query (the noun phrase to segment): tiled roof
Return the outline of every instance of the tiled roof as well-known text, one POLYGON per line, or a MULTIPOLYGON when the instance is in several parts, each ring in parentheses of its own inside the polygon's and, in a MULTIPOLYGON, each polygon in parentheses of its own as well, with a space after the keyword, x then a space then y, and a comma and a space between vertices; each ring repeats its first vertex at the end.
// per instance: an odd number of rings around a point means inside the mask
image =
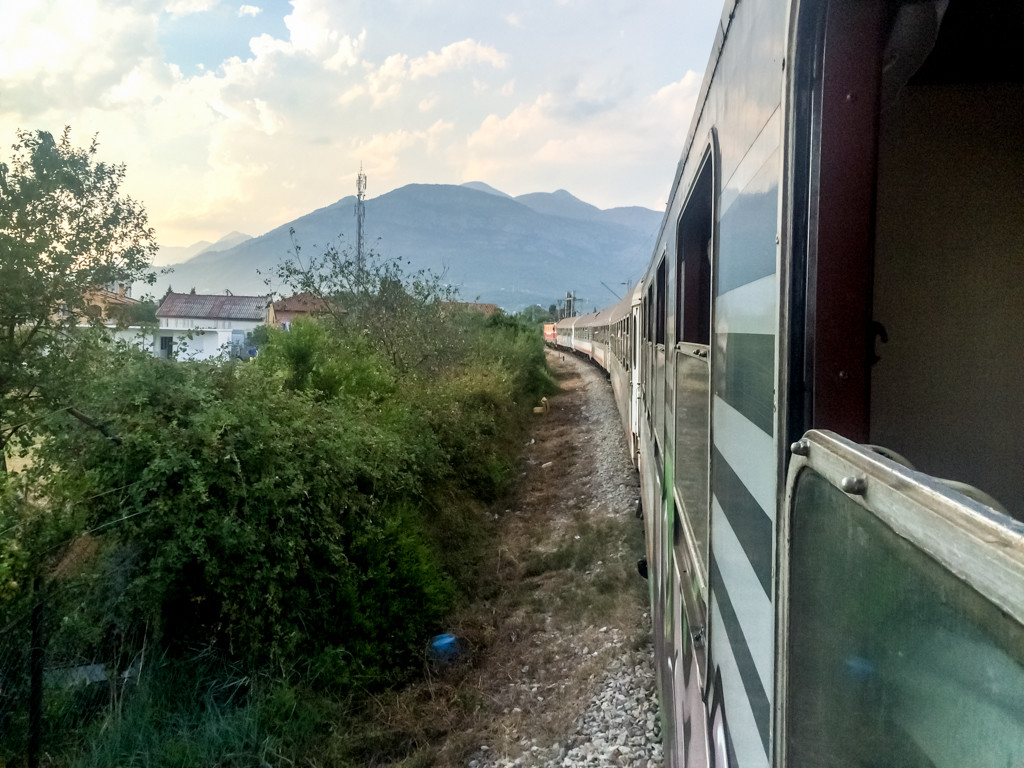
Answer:
POLYGON ((468 310, 474 310, 488 317, 499 311, 499 305, 491 303, 469 302, 448 302, 449 306, 456 308, 468 310))
POLYGON ((326 301, 308 292, 303 292, 279 300, 274 302, 275 312, 319 313, 328 311, 328 306, 326 301))
POLYGON ((157 318, 174 317, 260 321, 265 319, 270 301, 268 296, 206 295, 200 294, 167 292, 156 312, 157 318))

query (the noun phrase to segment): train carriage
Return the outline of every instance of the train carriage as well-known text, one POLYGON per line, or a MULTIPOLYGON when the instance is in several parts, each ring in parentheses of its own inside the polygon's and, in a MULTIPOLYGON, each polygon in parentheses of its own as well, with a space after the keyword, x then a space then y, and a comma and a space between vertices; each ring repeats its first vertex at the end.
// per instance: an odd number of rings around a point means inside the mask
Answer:
MULTIPOLYGON (((1024 4, 997 0, 796 0, 727 2, 652 259, 630 305, 632 365, 638 376, 616 392, 638 452, 667 757, 672 766, 1024 766, 1024 455, 1024 357, 1018 351, 1024 315, 1024 60, 1015 53, 1024 28, 1024 4)), ((589 355, 610 345, 611 335, 593 317, 560 322, 557 342, 589 355)))

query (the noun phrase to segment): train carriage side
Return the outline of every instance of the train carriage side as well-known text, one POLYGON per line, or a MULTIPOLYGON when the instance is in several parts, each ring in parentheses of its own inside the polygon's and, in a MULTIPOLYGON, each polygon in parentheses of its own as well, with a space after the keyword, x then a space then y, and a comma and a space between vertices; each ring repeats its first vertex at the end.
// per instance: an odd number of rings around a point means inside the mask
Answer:
POLYGON ((576 352, 588 358, 592 358, 593 346, 593 327, 591 323, 592 315, 584 315, 574 319, 572 342, 572 349, 576 352))
POLYGON ((638 444, 639 374, 639 353, 636 330, 640 313, 640 286, 638 282, 619 302, 597 313, 560 320, 551 330, 554 345, 558 348, 580 352, 574 341, 575 334, 591 337, 590 359, 603 368, 609 377, 624 432, 627 436, 630 459, 635 463, 638 444))
POLYGON ((639 380, 634 369, 634 352, 630 335, 633 319, 634 295, 639 292, 631 289, 623 299, 593 316, 592 324, 594 331, 593 360, 605 370, 610 380, 624 431, 628 439, 631 459, 635 454, 636 434, 632 425, 635 421, 632 411, 636 406, 639 380))
POLYGON ((642 364, 643 411, 640 426, 640 459, 655 627, 666 737, 672 765, 706 765, 717 751, 716 764, 767 765, 769 755, 774 672, 773 570, 776 469, 774 381, 778 304, 776 240, 781 181, 783 68, 786 22, 785 8, 776 2, 727 5, 651 265, 643 281, 642 364))
POLYGON ((555 343, 557 347, 568 350, 573 350, 573 329, 576 319, 575 317, 568 317, 560 320, 555 324, 555 343))
POLYGON ((1024 434, 1015 417, 1024 410, 1024 358, 1013 352, 1024 328, 1024 311, 1015 291, 1024 280, 1024 167, 1022 66, 1011 50, 1024 25, 1021 5, 993 0, 895 3, 875 0, 782 3, 752 0, 727 3, 655 251, 640 288, 638 440, 655 634, 668 758, 670 765, 1017 765, 1024 759, 1024 527, 1005 514, 993 496, 1018 516, 1024 515, 1024 434), (970 701, 971 712, 957 720, 958 701, 970 701))

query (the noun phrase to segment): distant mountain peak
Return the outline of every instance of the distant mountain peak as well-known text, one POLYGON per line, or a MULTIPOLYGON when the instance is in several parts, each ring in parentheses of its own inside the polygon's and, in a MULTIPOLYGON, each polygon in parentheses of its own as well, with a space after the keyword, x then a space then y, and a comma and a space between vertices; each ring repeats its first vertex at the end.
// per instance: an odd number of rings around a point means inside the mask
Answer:
POLYGON ((220 251, 228 249, 248 240, 252 239, 252 236, 236 231, 232 232, 220 238, 201 252, 220 251))
MULTIPOLYGON (((412 269, 426 268, 440 275, 464 297, 478 297, 483 303, 497 303, 512 311, 536 303, 546 306, 570 290, 590 302, 602 301, 608 290, 600 281, 613 285, 639 274, 647 263, 662 214, 637 207, 602 211, 561 190, 511 198, 479 181, 461 185, 409 184, 366 201, 365 236, 371 250, 383 258, 408 259, 412 269)), ((331 246, 349 252, 356 237, 351 197, 346 197, 227 249, 220 243, 175 268, 174 285, 195 286, 199 293, 221 292, 227 286, 236 294, 255 295, 272 290, 287 296, 292 290, 275 276, 275 267, 283 259, 294 258, 295 243, 302 245, 303 255, 316 256, 331 246)))
POLYGON ((223 243, 228 241, 241 242, 252 238, 252 236, 235 230, 217 240, 215 244, 223 243))
POLYGON ((560 189, 552 193, 531 193, 518 196, 514 199, 541 214, 581 220, 593 220, 599 218, 601 214, 600 209, 579 199, 564 189, 560 189))
POLYGON ((511 198, 511 196, 483 182, 477 181, 472 181, 461 184, 462 187, 506 198, 511 198))

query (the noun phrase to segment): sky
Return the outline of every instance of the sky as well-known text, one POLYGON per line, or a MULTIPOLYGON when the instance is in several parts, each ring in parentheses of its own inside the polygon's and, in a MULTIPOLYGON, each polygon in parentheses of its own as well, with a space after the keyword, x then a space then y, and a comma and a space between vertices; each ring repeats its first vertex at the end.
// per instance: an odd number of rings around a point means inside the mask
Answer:
POLYGON ((60 131, 71 125, 73 143, 84 147, 96 134, 102 160, 126 164, 125 192, 144 204, 161 246, 185 246, 238 231, 255 236, 355 192, 360 165, 367 176, 369 199, 410 183, 484 182, 511 195, 564 189, 601 208, 636 205, 663 210, 722 11, 715 0, 245 0, 15 0, 0 3, 0 162, 8 157, 18 129, 60 131))

